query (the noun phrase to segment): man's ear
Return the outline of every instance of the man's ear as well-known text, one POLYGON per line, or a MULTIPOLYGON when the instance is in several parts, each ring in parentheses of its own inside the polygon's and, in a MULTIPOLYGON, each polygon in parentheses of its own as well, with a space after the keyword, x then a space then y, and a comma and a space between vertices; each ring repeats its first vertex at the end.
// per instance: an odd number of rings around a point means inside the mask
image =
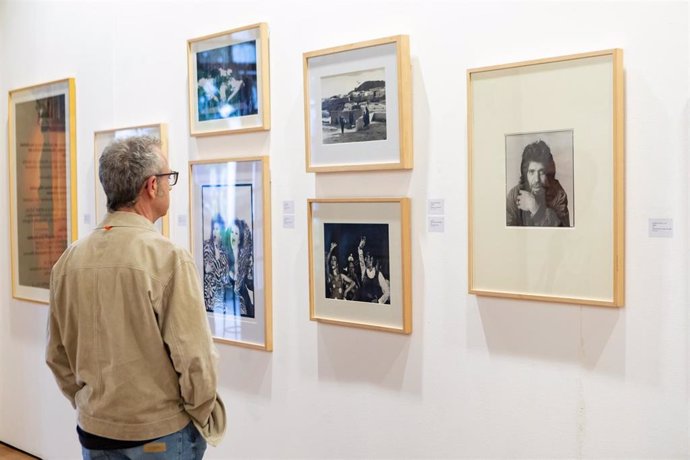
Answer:
POLYGON ((144 188, 149 197, 153 198, 155 197, 157 193, 158 183, 156 176, 152 176, 148 178, 144 184, 144 188))

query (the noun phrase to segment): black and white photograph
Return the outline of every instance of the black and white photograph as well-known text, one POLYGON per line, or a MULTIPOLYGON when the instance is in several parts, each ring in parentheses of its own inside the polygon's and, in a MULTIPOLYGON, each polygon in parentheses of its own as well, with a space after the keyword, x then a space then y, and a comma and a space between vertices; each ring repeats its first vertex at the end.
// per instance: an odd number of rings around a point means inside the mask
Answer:
POLYGON ((506 175, 506 227, 556 227, 569 228, 575 226, 574 187, 574 130, 560 130, 529 133, 505 134, 506 175))
POLYGON ((411 303, 410 198, 331 198, 331 199, 308 199, 310 306, 310 319, 319 322, 408 334, 411 330, 411 303))
POLYGON ((386 91, 385 68, 380 68, 321 77, 321 102, 322 138, 324 144, 347 143, 387 140, 386 107, 386 91))
POLYGON ((468 190, 469 292, 474 295, 602 306, 622 306, 624 299, 624 172, 623 53, 620 48, 468 69, 468 190))
POLYGON ((376 170, 409 169, 413 168, 412 149, 412 93, 409 36, 399 35, 307 52, 303 53, 306 166, 308 172, 330 172, 376 170))
POLYGON ((388 224, 324 223, 324 240, 326 253, 324 254, 325 288, 326 298, 361 302, 385 304, 390 305, 391 301, 389 243, 389 231, 388 224))
POLYGON ((203 288, 206 311, 210 313, 255 318, 254 300, 254 284, 253 223, 252 208, 253 195, 252 184, 239 184, 203 185, 201 190, 203 247, 203 288))

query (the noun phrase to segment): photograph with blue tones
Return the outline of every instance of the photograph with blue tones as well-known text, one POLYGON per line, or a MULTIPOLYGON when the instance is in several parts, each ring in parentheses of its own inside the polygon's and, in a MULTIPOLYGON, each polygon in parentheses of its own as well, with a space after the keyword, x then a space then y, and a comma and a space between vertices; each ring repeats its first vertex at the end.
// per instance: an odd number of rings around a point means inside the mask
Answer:
POLYGON ((203 51, 196 53, 198 109, 198 121, 202 121, 258 114, 257 63, 256 40, 245 42, 203 51))

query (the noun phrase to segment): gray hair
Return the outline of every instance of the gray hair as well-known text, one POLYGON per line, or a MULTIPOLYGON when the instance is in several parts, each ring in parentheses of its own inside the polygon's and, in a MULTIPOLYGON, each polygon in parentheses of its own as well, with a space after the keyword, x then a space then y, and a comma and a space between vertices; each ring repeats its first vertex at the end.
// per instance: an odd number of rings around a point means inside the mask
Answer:
POLYGON ((157 152, 160 147, 160 139, 148 136, 136 136, 114 141, 106 147, 99 160, 99 178, 107 198, 107 207, 109 211, 116 211, 121 208, 133 206, 137 201, 140 189, 148 177, 160 173, 164 165, 162 158, 157 152))

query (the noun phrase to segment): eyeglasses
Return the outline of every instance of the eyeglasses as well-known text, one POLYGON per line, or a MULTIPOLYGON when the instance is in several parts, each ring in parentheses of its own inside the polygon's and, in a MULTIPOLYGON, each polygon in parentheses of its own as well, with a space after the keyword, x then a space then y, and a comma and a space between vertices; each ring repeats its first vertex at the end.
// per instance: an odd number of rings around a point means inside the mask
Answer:
POLYGON ((168 173, 154 174, 155 177, 162 177, 166 176, 168 177, 168 181, 170 186, 174 186, 177 182, 178 180, 179 172, 175 171, 172 171, 168 173))

